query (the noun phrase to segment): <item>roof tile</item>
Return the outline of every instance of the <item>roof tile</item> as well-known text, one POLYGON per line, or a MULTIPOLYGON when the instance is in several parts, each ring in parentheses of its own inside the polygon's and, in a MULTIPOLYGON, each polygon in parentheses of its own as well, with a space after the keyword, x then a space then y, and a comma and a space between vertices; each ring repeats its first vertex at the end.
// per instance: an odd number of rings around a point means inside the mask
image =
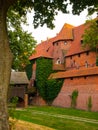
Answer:
POLYGON ((92 75, 98 75, 98 67, 92 67, 90 68, 85 68, 77 70, 61 71, 63 72, 52 73, 49 77, 49 79, 53 78, 52 79, 64 78, 77 77, 85 76, 92 75))

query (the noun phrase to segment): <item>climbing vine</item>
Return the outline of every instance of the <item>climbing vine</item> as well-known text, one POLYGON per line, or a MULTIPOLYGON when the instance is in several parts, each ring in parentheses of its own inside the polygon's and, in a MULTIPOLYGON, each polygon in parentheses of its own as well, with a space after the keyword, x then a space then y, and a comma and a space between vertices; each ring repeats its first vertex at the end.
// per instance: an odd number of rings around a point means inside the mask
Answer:
POLYGON ((71 99, 71 106, 72 108, 76 108, 77 103, 78 91, 79 90, 74 90, 72 93, 71 97, 70 95, 71 99))
POLYGON ((88 98, 88 104, 87 102, 88 110, 89 111, 91 111, 92 105, 92 99, 90 95, 88 98))
POLYGON ((63 79, 51 79, 47 81, 47 87, 46 85, 47 90, 47 94, 46 99, 48 104, 51 104, 53 100, 57 97, 58 93, 59 93, 63 83, 63 79))
POLYGON ((63 80, 59 80, 51 79, 49 80, 48 78, 51 73, 53 73, 52 66, 52 60, 47 58, 40 58, 36 60, 36 69, 37 67, 36 72, 36 86, 41 97, 49 104, 53 103, 52 102, 59 92, 63 82, 63 80))
POLYGON ((28 79, 29 79, 29 81, 32 76, 32 65, 34 64, 34 60, 32 60, 31 59, 30 64, 27 65, 26 68, 25 68, 28 79))

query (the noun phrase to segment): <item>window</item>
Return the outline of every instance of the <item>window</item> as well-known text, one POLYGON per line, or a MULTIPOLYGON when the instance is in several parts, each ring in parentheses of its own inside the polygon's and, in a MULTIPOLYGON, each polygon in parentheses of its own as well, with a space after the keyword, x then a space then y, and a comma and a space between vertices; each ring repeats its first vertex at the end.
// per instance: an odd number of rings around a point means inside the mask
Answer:
POLYGON ((72 59, 72 56, 70 56, 70 59, 72 59))
POLYGON ((83 43, 83 39, 82 38, 80 42, 81 42, 82 45, 83 43))
POLYGON ((89 51, 88 52, 87 50, 86 55, 89 55, 89 51))
POLYGON ((73 80, 73 77, 69 78, 72 80, 73 80))
POLYGON ((88 78, 86 77, 88 76, 84 76, 84 79, 88 78))
POLYGON ((88 64, 89 65, 87 61, 85 61, 85 67, 88 68, 88 64))
POLYGON ((65 46, 67 43, 65 40, 64 42, 65 46))
POLYGON ((46 50, 48 52, 50 47, 46 50))
POLYGON ((58 42, 54 42, 53 45, 54 46, 58 46, 58 42))
POLYGON ((58 46, 58 42, 57 41, 56 46, 58 46))
POLYGON ((59 58, 58 58, 56 62, 56 64, 61 64, 61 62, 59 58))
POLYGON ((78 57, 80 57, 80 54, 78 54, 78 57))

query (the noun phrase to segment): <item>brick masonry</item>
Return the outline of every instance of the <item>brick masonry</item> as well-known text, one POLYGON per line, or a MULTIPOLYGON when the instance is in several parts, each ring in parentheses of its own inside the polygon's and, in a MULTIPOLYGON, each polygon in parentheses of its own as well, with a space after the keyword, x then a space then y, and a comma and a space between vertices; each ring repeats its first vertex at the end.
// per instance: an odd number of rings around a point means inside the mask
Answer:
POLYGON ((90 76, 86 77, 82 77, 72 78, 74 79, 69 78, 64 80, 64 83, 60 92, 57 97, 54 101, 53 104, 54 106, 67 107, 71 107, 71 100, 70 96, 74 90, 78 90, 79 94, 78 93, 77 104, 77 108, 80 109, 87 110, 88 108, 88 104, 87 106, 88 100, 88 99, 91 95, 92 101, 92 111, 98 111, 98 76, 90 76))

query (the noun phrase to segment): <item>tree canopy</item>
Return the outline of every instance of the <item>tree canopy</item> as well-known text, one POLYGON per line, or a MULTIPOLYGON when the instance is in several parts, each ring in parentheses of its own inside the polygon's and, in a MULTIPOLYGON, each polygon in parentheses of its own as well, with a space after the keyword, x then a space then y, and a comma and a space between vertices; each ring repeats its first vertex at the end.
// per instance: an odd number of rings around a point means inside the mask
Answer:
POLYGON ((15 10, 17 10, 18 11, 20 15, 24 15, 29 11, 34 10, 34 18, 32 15, 33 20, 34 21, 32 21, 35 28, 37 28, 39 25, 42 26, 45 24, 48 26, 46 27, 53 28, 54 26, 53 21, 55 20, 54 16, 58 14, 58 11, 60 11, 64 13, 68 13, 69 11, 67 7, 69 6, 67 5, 72 5, 72 12, 73 14, 77 14, 79 15, 84 9, 88 9, 89 14, 91 14, 95 12, 95 11, 98 12, 98 1, 96 0, 92 1, 94 0, 84 0, 86 1, 82 0, 39 0, 41 1, 37 0, 36 1, 32 0, 22 0, 20 1, 19 1, 15 4, 14 5, 15 10))
POLYGON ((83 37, 83 47, 88 47, 93 51, 97 52, 98 46, 98 19, 93 19, 95 20, 90 20, 85 23, 88 24, 88 28, 86 29, 84 34, 83 37))
POLYGON ((12 69, 20 71, 23 71, 25 66, 29 63, 29 56, 33 53, 36 43, 36 42, 30 33, 27 32, 22 29, 22 24, 26 24, 27 26, 27 20, 25 15, 25 17, 21 17, 18 12, 16 12, 15 13, 14 8, 12 8, 8 11, 7 24, 8 28, 8 32, 10 47, 14 57, 13 56, 13 60, 12 69))
POLYGON ((78 14, 79 15, 84 9, 88 9, 88 13, 91 14, 95 12, 98 12, 98 1, 96 0, 69 0, 70 2, 71 5, 72 3, 72 13, 74 14, 78 14))

